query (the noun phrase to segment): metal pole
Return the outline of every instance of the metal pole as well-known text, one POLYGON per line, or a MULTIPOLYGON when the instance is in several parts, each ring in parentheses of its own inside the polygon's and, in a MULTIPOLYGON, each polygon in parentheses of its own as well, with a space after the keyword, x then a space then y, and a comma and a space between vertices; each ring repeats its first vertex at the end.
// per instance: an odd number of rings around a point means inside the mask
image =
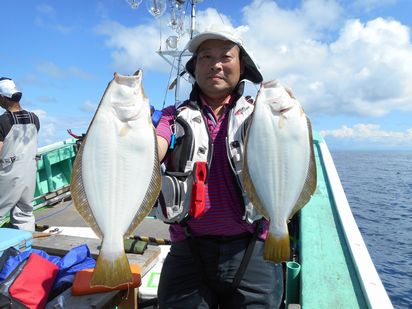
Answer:
POLYGON ((181 78, 180 73, 181 61, 182 55, 184 51, 182 51, 178 57, 177 69, 176 82, 175 99, 175 105, 177 104, 179 97, 180 79, 181 78))
MULTIPOLYGON (((182 57, 185 52, 185 50, 181 50, 183 51, 179 54, 177 66, 176 84, 175 95, 175 106, 178 101, 179 97, 180 82, 181 74, 181 69, 182 57)), ((191 0, 191 14, 190 35, 190 39, 193 37, 195 30, 196 8, 196 0, 191 0)))
POLYGON ((192 9, 191 12, 191 26, 190 35, 190 39, 192 38, 195 30, 195 20, 196 16, 195 7, 195 1, 197 0, 191 0, 192 9))

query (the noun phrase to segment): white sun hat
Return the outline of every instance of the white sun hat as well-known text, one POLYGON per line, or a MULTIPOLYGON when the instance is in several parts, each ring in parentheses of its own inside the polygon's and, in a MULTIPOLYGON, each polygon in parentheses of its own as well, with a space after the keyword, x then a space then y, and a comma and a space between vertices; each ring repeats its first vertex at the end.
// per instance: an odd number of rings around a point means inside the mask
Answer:
POLYGON ((212 39, 230 41, 238 45, 240 49, 242 58, 244 65, 244 71, 241 77, 242 79, 246 79, 254 83, 259 83, 263 81, 263 78, 261 73, 259 67, 248 52, 245 49, 243 42, 234 29, 228 26, 222 25, 213 25, 205 31, 194 36, 186 45, 186 49, 190 51, 193 55, 186 64, 186 71, 194 78, 194 62, 196 57, 196 53, 199 47, 204 41, 212 39))
POLYGON ((13 95, 17 93, 21 93, 21 92, 16 86, 13 80, 12 79, 3 77, 4 78, 0 78, 0 95, 10 98, 12 98, 13 95))

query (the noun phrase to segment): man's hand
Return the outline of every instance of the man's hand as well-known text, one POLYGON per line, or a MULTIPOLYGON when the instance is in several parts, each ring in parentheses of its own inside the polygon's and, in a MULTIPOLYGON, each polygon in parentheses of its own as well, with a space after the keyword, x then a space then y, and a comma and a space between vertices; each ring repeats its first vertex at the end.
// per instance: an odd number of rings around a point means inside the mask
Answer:
POLYGON ((290 96, 291 98, 296 99, 294 95, 293 94, 292 89, 286 86, 284 86, 284 87, 286 91, 290 96))

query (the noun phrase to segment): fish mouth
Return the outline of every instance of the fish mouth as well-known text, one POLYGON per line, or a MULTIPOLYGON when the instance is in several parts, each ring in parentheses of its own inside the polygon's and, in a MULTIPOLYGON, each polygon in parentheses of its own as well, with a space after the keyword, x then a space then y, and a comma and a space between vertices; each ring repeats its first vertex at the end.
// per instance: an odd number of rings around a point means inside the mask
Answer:
POLYGON ((289 111, 295 106, 292 105, 284 108, 283 108, 279 111, 281 115, 282 114, 287 113, 289 111))

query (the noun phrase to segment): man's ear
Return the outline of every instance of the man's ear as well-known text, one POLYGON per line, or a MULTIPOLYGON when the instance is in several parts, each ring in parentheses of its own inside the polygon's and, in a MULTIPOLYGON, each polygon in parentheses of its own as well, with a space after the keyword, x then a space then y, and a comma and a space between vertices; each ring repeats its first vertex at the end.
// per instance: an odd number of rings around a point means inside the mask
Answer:
POLYGON ((193 77, 196 78, 196 66, 197 62, 196 57, 193 61, 193 77))
POLYGON ((243 59, 240 61, 240 75, 243 75, 245 70, 245 65, 243 59))

